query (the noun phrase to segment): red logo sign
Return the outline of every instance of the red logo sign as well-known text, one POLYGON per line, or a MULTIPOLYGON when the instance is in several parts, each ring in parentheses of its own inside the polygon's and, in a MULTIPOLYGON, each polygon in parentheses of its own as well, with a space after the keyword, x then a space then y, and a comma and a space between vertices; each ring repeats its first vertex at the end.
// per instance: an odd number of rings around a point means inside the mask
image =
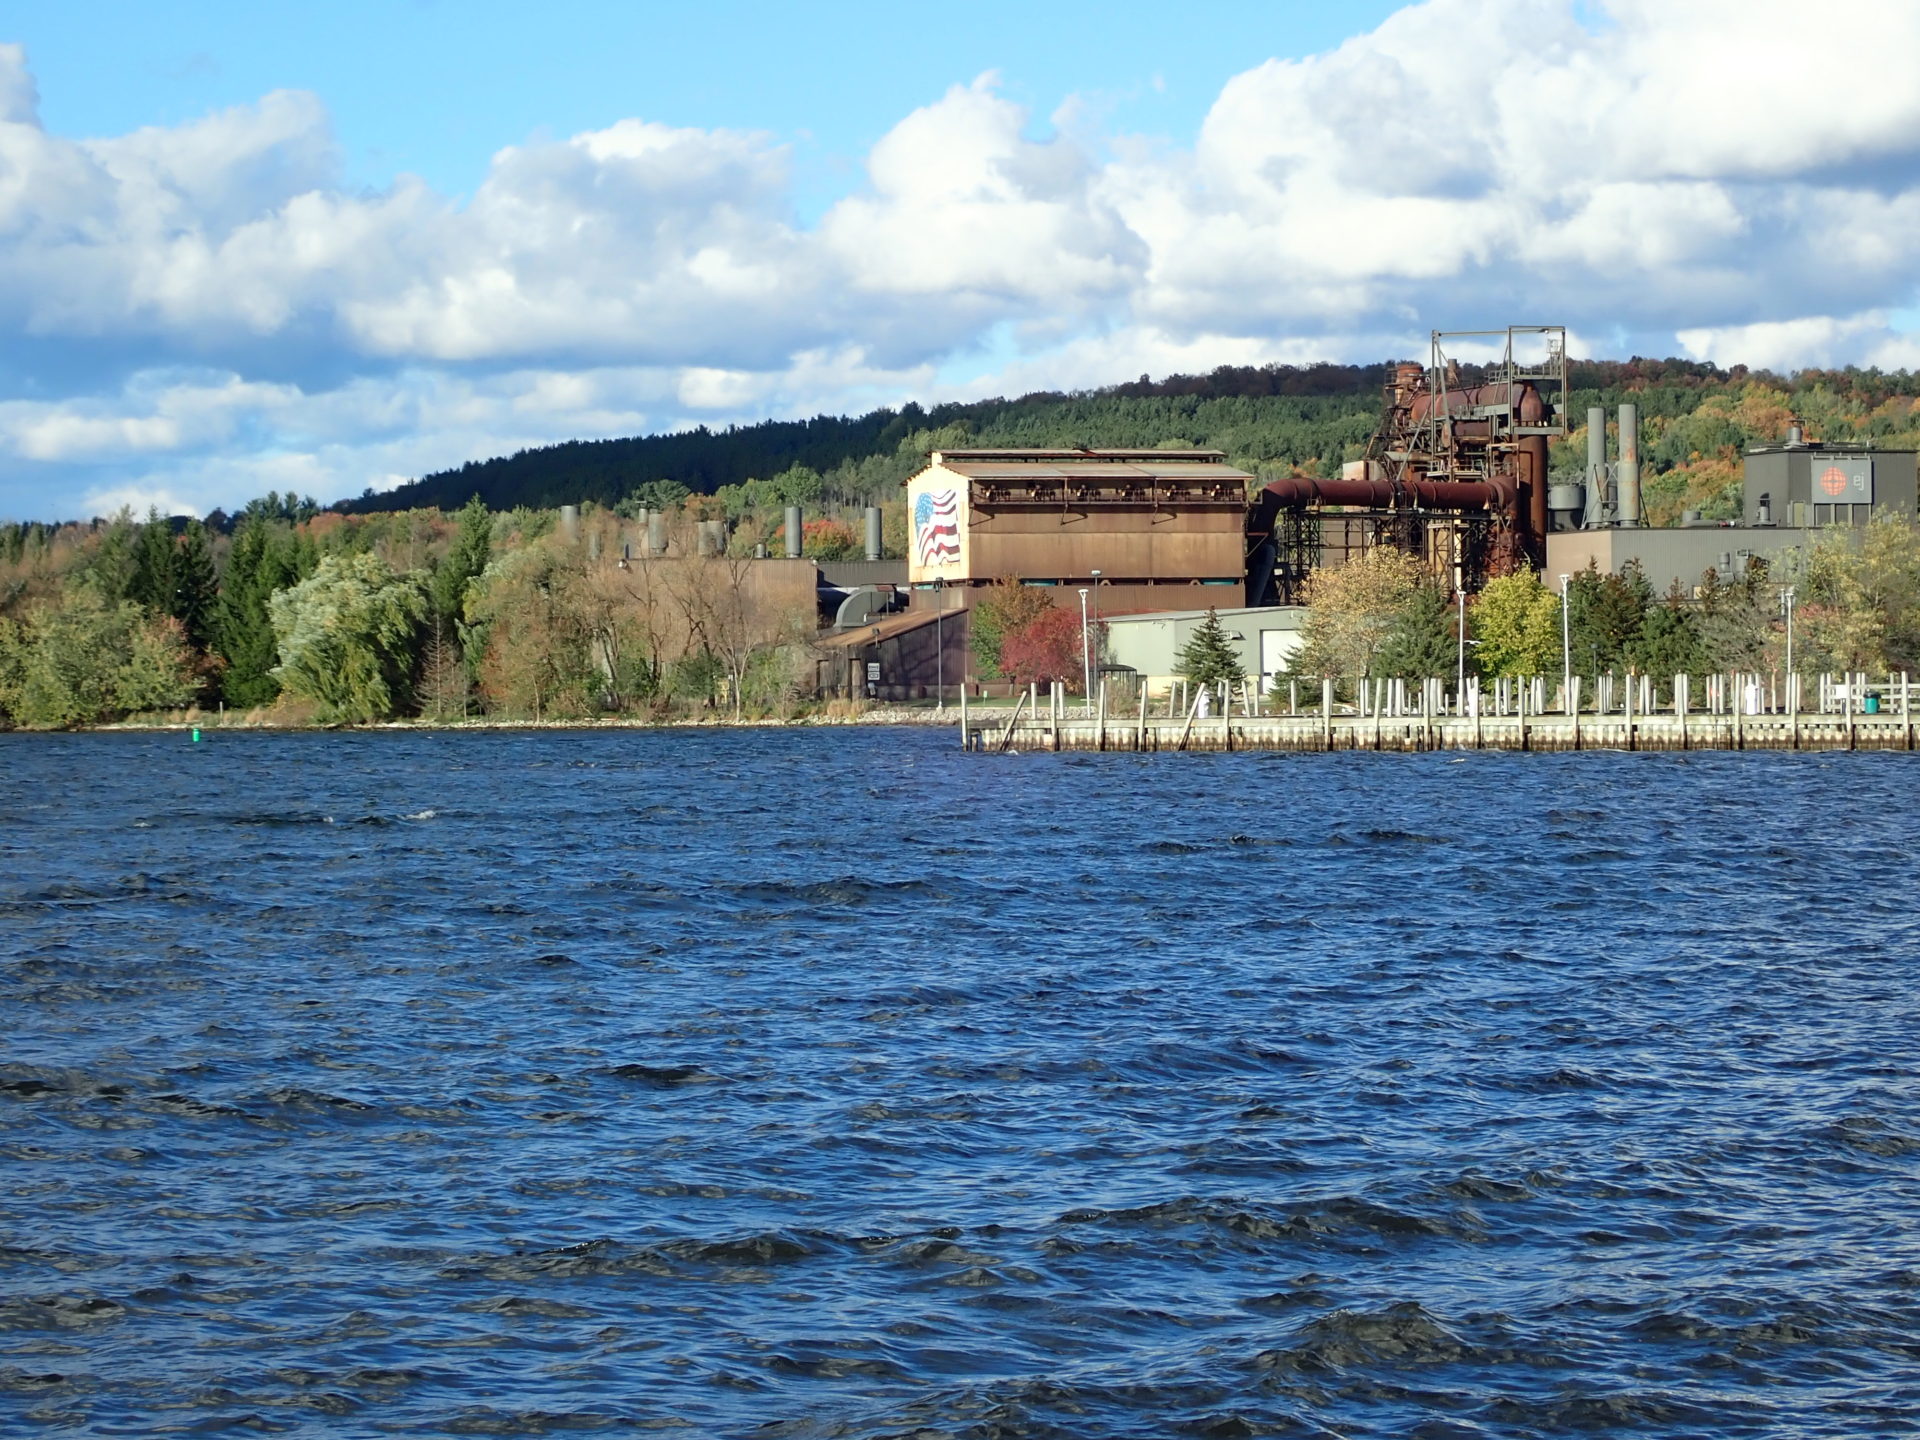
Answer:
POLYGON ((1836 497, 1842 494, 1849 488, 1850 477, 1837 466, 1829 466, 1819 477, 1820 488, 1828 495, 1836 497))

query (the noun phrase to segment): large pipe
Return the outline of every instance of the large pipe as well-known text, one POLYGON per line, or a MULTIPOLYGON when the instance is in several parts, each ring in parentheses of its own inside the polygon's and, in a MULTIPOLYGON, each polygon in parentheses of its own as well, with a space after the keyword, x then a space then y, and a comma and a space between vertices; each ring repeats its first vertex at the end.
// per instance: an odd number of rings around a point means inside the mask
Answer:
POLYGON ((785 509, 785 553, 788 558, 799 558, 803 550, 801 508, 796 505, 788 505, 785 509))
POLYGON ((1621 527, 1636 528, 1641 525, 1641 499, 1636 404, 1624 403, 1619 408, 1618 516, 1621 527))
POLYGON ((878 506, 867 506, 864 513, 865 527, 865 558, 870 562, 879 561, 882 553, 882 512, 878 506))
POLYGON ((1604 521, 1604 494, 1606 479, 1606 412, 1604 407, 1594 406, 1587 411, 1587 443, 1586 494, 1581 528, 1598 528, 1604 521))

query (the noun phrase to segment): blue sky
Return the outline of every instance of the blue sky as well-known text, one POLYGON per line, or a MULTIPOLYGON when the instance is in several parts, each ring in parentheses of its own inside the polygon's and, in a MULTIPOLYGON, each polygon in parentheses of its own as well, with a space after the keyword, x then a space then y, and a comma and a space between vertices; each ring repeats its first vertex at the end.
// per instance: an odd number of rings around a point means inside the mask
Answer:
POLYGON ((175 125, 278 89, 308 90, 324 98, 344 152, 347 183, 380 186, 409 171, 446 194, 471 194, 496 149, 538 136, 563 137, 636 116, 681 127, 765 130, 795 144, 804 210, 815 213, 856 182, 865 152, 905 114, 986 71, 998 72, 1003 92, 1044 120, 1068 97, 1081 97, 1111 129, 1190 139, 1226 81, 1253 60, 1312 55, 1380 22, 1397 7, 1381 1, 1213 0, 1194 6, 980 0, 961 6, 708 0, 700 4, 400 0, 396 3, 266 4, 216 0, 167 7, 67 0, 17 17, 8 36, 27 45, 49 129, 76 136, 117 135, 146 125, 175 125))
POLYGON ((1422 353, 1428 329, 1565 322, 1583 354, 1679 354, 1782 368, 1855 362, 1912 367, 1920 264, 1920 7, 1903 0, 1831 0, 1822 10, 1851 80, 1844 107, 1807 82, 1803 7, 1791 0, 1424 0, 1416 5, 977 3, 966 7, 720 3, 102 4, 76 0, 0 19, 0 519, 75 516, 149 504, 196 513, 288 487, 328 500, 476 458, 563 439, 1080 385, 1236 363, 1368 360, 1422 353))

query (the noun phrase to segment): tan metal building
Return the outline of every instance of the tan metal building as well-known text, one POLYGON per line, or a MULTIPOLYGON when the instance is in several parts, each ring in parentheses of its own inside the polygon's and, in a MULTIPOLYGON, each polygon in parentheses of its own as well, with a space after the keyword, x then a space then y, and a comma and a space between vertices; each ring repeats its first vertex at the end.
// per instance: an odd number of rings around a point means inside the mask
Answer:
POLYGON ((1245 566, 1244 520, 1250 476, 1226 464, 1224 452, 1209 450, 1011 450, 937 450, 926 468, 907 482, 910 529, 908 576, 911 586, 979 587, 1006 576, 1039 585, 1097 586, 1100 613, 1244 604, 1245 566), (1173 587, 1224 587, 1217 602, 1210 596, 1168 594, 1173 587))

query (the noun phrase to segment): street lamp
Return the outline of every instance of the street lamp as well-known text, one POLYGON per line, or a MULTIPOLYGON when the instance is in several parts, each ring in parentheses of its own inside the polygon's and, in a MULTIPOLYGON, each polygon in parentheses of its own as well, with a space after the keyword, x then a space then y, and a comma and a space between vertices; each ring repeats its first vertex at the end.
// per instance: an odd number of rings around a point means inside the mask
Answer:
POLYGON ((1466 614, 1465 610, 1466 596, 1463 588, 1457 588, 1458 612, 1458 652, 1455 700, 1457 713, 1465 714, 1464 664, 1466 645, 1465 624, 1466 614))
POLYGON ((1081 587, 1078 592, 1082 611, 1083 653, 1083 678, 1089 702, 1091 704, 1091 654, 1087 629, 1088 617, 1088 604, 1089 588, 1081 587))
MULTIPOLYGON (((1093 586, 1092 605, 1092 625, 1097 628, 1099 622, 1098 599, 1098 588, 1102 572, 1096 568, 1090 572, 1093 586)), ((1093 696, 1091 688, 1093 667, 1089 667, 1088 685, 1089 683, 1088 702, 1090 715, 1093 702, 1093 696)), ((1097 653, 1097 643, 1083 636, 1083 647, 1089 647, 1097 653)), ((1086 627, 1083 621, 1083 632, 1086 627)))
POLYGON ((936 597, 936 652, 937 694, 936 711, 944 711, 944 658, 943 629, 945 576, 937 576, 932 584, 936 597))
POLYGON ((1792 587, 1783 587, 1780 599, 1786 622, 1786 653, 1787 689, 1789 710, 1797 712, 1799 707, 1795 692, 1796 682, 1793 658, 1793 610, 1796 590, 1792 587))
POLYGON ((1564 573, 1559 576, 1562 602, 1563 642, 1563 707, 1570 712, 1572 702, 1571 679, 1569 588, 1570 575, 1564 573))

